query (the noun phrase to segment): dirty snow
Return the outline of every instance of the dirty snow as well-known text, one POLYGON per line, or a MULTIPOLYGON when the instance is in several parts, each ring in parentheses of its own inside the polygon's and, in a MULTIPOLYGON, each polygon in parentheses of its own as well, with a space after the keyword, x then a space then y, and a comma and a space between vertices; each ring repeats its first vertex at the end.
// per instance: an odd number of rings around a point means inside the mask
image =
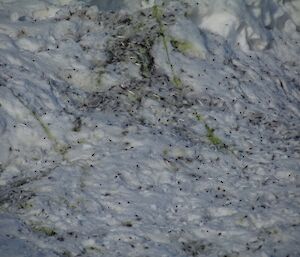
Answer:
POLYGON ((300 42, 300 1, 262 0, 182 0, 178 1, 130 0, 119 1, 93 0, 83 2, 70 0, 0 0, 0 253, 0 257, 81 256, 164 256, 168 257, 209 256, 235 257, 240 256, 300 256, 299 240, 300 236, 299 158, 300 42))

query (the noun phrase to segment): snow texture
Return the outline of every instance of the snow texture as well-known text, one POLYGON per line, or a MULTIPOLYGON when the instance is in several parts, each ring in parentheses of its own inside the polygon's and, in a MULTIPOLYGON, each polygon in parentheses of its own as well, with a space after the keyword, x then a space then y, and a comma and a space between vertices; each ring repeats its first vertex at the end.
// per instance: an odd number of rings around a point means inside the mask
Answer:
POLYGON ((300 236, 299 158, 300 154, 299 134, 300 66, 300 0, 179 0, 175 1, 133 0, 89 0, 83 2, 70 0, 0 0, 0 257, 91 257, 96 256, 125 257, 187 257, 191 256, 224 257, 250 256, 265 257, 300 256, 299 240, 300 236))

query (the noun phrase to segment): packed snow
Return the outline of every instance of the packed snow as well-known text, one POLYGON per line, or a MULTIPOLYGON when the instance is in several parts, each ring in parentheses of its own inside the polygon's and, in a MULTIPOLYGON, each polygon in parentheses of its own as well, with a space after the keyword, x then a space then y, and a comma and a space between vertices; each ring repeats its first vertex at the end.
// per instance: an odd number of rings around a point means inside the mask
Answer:
POLYGON ((223 257, 296 257, 300 256, 300 176, 299 171, 300 137, 300 0, 294 0, 103 0, 0 0, 0 257, 91 257, 95 256, 124 257, 188 257, 192 256, 223 257))

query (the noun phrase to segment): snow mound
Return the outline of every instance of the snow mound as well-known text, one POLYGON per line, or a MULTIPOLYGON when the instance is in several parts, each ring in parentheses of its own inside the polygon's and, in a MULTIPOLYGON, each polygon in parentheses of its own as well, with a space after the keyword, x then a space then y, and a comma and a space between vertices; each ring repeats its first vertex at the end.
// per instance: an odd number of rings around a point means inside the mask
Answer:
POLYGON ((214 1, 201 1, 197 8, 193 9, 191 13, 192 18, 200 28, 217 34, 225 38, 234 44, 238 44, 244 51, 255 50, 263 50, 272 47, 274 39, 271 30, 289 32, 290 35, 295 35, 299 40, 299 20, 300 6, 299 1, 284 1, 280 4, 281 1, 273 0, 245 0, 247 1, 239 0, 228 0, 226 1, 220 0, 214 1))

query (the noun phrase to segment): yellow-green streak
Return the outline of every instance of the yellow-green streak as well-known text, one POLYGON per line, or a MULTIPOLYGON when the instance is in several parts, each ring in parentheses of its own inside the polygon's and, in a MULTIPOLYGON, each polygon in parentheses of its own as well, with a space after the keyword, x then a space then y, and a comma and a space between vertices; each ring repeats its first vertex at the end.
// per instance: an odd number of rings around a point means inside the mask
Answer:
POLYGON ((27 106, 20 97, 14 94, 13 94, 19 101, 32 115, 39 124, 43 130, 47 137, 52 143, 53 141, 54 150, 58 153, 62 155, 65 160, 65 155, 67 152, 68 148, 66 145, 60 144, 55 136, 53 135, 48 127, 37 114, 35 111, 33 111, 28 107, 27 106))
POLYGON ((171 60, 168 47, 168 44, 170 40, 166 37, 164 27, 162 22, 162 18, 163 14, 161 10, 158 5, 154 5, 152 8, 152 14, 153 16, 156 20, 159 26, 159 31, 160 35, 162 38, 164 48, 166 53, 167 59, 168 64, 169 64, 172 75, 172 82, 177 88, 181 87, 182 83, 181 79, 177 76, 176 77, 175 72, 171 60))
POLYGON ((53 142, 54 149, 57 153, 61 154, 65 159, 65 154, 67 153, 68 149, 66 145, 60 144, 55 136, 53 135, 48 127, 42 120, 35 112, 31 111, 31 112, 33 116, 38 122, 42 128, 44 132, 47 136, 48 139, 53 142))

